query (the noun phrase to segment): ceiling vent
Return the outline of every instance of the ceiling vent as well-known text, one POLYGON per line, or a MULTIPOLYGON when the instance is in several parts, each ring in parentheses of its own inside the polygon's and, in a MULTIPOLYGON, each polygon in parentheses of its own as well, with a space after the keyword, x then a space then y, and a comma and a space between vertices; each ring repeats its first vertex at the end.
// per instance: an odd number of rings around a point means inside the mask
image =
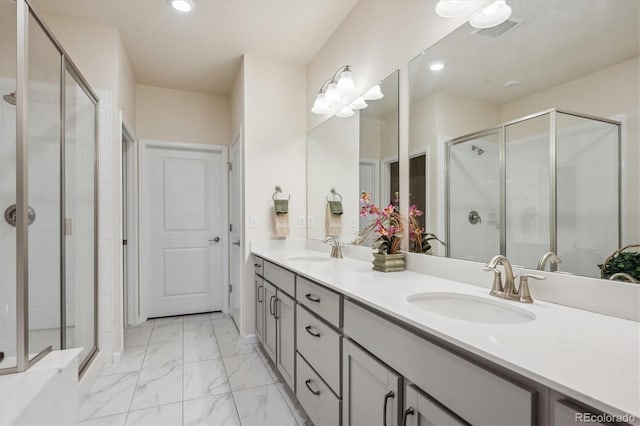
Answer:
POLYGON ((476 35, 488 38, 496 39, 503 36, 512 31, 520 25, 524 21, 522 18, 512 17, 504 22, 496 26, 488 28, 480 29, 475 29, 470 33, 476 35))

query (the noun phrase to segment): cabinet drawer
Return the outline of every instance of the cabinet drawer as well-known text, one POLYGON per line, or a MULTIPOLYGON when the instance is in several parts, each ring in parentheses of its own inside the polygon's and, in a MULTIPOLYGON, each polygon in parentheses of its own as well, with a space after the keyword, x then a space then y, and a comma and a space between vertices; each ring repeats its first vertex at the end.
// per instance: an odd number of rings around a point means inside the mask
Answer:
POLYGON ((254 255, 253 257, 254 263, 254 269, 255 273, 260 275, 263 276, 264 261, 263 259, 259 257, 254 255))
POLYGON ((341 345, 341 336, 330 327, 312 315, 302 305, 297 305, 296 337, 297 349, 302 355, 330 386, 336 394, 340 395, 340 367, 341 345))
POLYGON ((563 426, 568 426, 589 424, 596 425, 610 425, 613 423, 603 423, 592 419, 597 419, 597 414, 570 401, 565 399, 564 399, 554 401, 552 409, 552 425, 563 426))
POLYGON ((537 393, 502 377, 428 341, 405 329, 349 301, 344 302, 344 334, 356 341, 409 380, 467 422, 476 425, 507 425, 512 426, 536 424, 537 402, 537 393))
POLYGON ((340 401, 332 392, 329 388, 312 369, 306 361, 298 353, 297 358, 297 390, 296 395, 299 401, 315 425, 326 425, 335 426, 340 425, 340 401))
POLYGON ((340 321, 340 301, 341 297, 339 294, 325 288, 306 279, 301 277, 297 277, 297 291, 296 293, 298 302, 303 304, 309 309, 338 328, 341 326, 340 321))
POLYGON ((264 261, 264 278, 292 297, 295 297, 295 278, 294 273, 287 270, 267 261, 264 261))

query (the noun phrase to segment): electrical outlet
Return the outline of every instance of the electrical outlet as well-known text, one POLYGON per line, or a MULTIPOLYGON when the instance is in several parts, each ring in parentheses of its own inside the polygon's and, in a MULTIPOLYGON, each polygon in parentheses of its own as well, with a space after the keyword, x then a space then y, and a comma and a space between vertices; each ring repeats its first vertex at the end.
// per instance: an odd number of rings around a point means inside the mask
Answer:
POLYGON ((257 228, 257 216, 255 215, 250 215, 249 220, 250 218, 250 225, 249 223, 250 228, 257 228))
POLYGON ((297 220, 297 224, 298 228, 302 229, 306 227, 306 220, 305 216, 298 216, 297 220))
POLYGON ((307 219, 307 228, 314 228, 315 224, 314 221, 314 217, 312 216, 308 216, 307 219))

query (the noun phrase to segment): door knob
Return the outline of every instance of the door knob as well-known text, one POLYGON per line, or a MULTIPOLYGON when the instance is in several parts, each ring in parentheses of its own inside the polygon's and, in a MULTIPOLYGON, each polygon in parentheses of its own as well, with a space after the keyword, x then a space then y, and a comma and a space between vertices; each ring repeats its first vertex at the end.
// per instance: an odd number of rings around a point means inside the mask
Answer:
POLYGON ((220 241, 220 237, 217 236, 212 239, 207 240, 211 243, 215 243, 213 242, 218 243, 220 241))
POLYGON ((237 241, 232 243, 233 245, 240 246, 240 240, 237 241))

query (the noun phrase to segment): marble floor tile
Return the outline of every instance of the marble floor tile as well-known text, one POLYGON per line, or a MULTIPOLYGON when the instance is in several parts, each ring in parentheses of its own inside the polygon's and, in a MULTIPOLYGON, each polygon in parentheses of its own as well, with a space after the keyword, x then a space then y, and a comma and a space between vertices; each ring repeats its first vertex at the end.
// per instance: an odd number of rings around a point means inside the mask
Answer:
POLYGON ((206 397, 192 400, 184 401, 183 408, 183 424, 186 426, 198 425, 209 426, 240 426, 240 422, 238 416, 236 407, 231 393, 224 394, 206 397))
POLYGON ((295 397, 292 391, 283 383, 275 383, 282 396, 285 402, 295 418, 297 423, 302 426, 313 426, 313 423, 295 397))
POLYGON ((185 324, 193 322, 204 321, 210 321, 211 319, 211 314, 209 313, 201 313, 203 314, 198 314, 188 315, 184 316, 184 322, 185 324))
POLYGON ((125 348, 129 346, 134 346, 145 345, 149 343, 149 339, 151 335, 153 327, 142 327, 140 328, 128 328, 124 330, 124 342, 125 348))
POLYGON ((245 355, 240 355, 223 359, 227 372, 230 386, 232 390, 239 390, 273 383, 274 381, 268 372, 258 354, 254 353, 245 355))
POLYGON ((291 412, 278 389, 276 385, 273 384, 254 388, 242 390, 233 393, 240 419, 242 424, 255 426, 262 425, 282 426, 289 425, 297 425, 296 419, 291 412))
POLYGON ((252 344, 245 343, 244 338, 240 336, 226 335, 216 335, 220 351, 222 357, 228 357, 246 354, 254 353, 255 350, 252 344))
POLYGON ((150 369, 141 371, 135 390, 131 404, 131 410, 154 407, 165 404, 182 401, 182 365, 175 365, 175 366, 150 369))
POLYGON ((186 322, 184 325, 184 341, 191 340, 210 338, 214 337, 214 330, 211 321, 193 321, 191 322, 186 322))
POLYGON ((227 317, 228 317, 228 315, 223 313, 224 312, 213 312, 210 314, 210 318, 213 320, 221 319, 227 317))
POLYGON ((128 411, 135 388, 139 372, 116 375, 112 375, 99 377, 98 376, 80 405, 80 419, 83 420, 91 418, 102 417, 123 413, 128 411))
POLYGON ((127 413, 123 413, 116 415, 110 416, 91 419, 79 423, 79 425, 84 426, 124 426, 127 418, 127 413))
POLYGON ((213 337, 211 338, 192 340, 185 340, 184 345, 184 362, 187 363, 220 358, 221 356, 216 339, 213 337))
POLYGON ((155 325, 155 320, 153 319, 149 319, 142 323, 131 326, 126 327, 126 329, 142 328, 153 327, 154 323, 155 325))
POLYGON ((183 324, 184 320, 184 316, 170 316, 172 317, 167 317, 155 318, 154 321, 154 326, 173 325, 179 324, 183 324))
POLYGON ((154 325, 149 342, 151 344, 168 342, 177 341, 182 341, 183 335, 183 323, 176 323, 174 324, 158 325, 154 325))
POLYGON ((235 324, 232 318, 228 317, 224 317, 219 319, 213 319, 212 322, 216 335, 216 336, 225 335, 235 335, 235 336, 239 335, 238 329, 235 324))
POLYGON ((269 356, 265 353, 260 344, 253 344, 256 353, 258 353, 266 368, 272 378, 274 382, 279 382, 284 381, 282 375, 278 372, 276 367, 273 363, 268 357, 269 356))
POLYGON ((142 369, 154 368, 166 366, 170 366, 180 364, 183 362, 183 349, 181 341, 176 341, 174 342, 170 342, 154 344, 149 344, 147 348, 146 354, 142 365, 142 369))
POLYGON ((129 412, 126 423, 127 426, 178 426, 182 425, 182 402, 153 407, 151 408, 139 410, 129 412))
POLYGON ((141 369, 147 347, 146 345, 140 345, 136 346, 125 347, 124 353, 121 356, 120 362, 117 364, 113 364, 105 365, 99 374, 100 376, 130 372, 135 372, 141 369))
POLYGON ((229 392, 229 385, 224 366, 221 359, 214 359, 192 363, 184 364, 183 396, 184 400, 193 399, 210 395, 225 393, 229 392))

